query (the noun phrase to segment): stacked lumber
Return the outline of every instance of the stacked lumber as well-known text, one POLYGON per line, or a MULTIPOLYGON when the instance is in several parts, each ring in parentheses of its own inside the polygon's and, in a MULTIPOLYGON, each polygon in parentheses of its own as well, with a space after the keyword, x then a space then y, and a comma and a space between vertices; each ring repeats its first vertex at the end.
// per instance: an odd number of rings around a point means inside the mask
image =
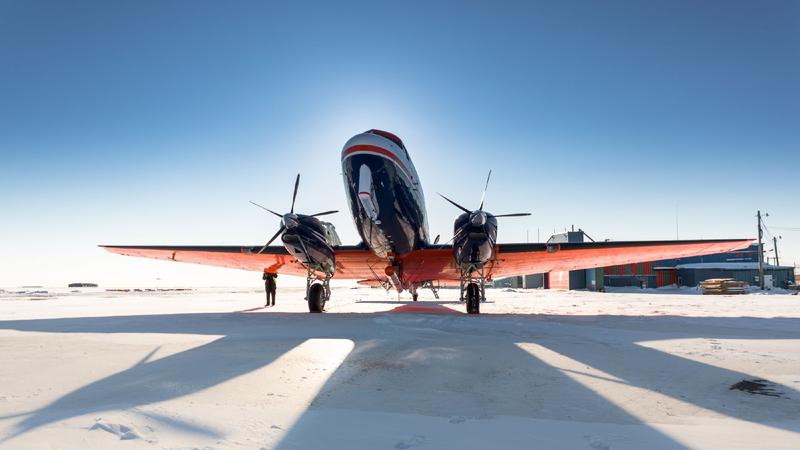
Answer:
POLYGON ((747 282, 735 280, 731 278, 716 278, 706 280, 700 283, 700 285, 704 295, 724 295, 743 294, 746 292, 747 282))

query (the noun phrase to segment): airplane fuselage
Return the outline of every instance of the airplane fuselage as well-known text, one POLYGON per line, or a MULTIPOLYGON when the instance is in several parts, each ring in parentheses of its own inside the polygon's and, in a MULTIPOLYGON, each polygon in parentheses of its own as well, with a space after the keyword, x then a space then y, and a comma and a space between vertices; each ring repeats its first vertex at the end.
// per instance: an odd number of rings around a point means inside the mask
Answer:
POLYGON ((423 190, 415 168, 401 140, 392 134, 378 130, 372 130, 352 137, 344 146, 341 159, 345 189, 348 197, 348 203, 358 231, 364 243, 379 257, 392 259, 401 257, 428 245, 429 235, 423 190))

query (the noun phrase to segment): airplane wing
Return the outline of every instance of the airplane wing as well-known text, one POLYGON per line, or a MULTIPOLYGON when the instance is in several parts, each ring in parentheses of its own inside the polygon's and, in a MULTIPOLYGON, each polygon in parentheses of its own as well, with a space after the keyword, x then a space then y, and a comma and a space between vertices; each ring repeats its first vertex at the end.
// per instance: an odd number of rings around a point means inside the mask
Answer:
MULTIPOLYGON (((269 246, 259 255, 262 246, 157 246, 100 245, 100 247, 112 253, 128 256, 142 257, 231 268, 261 272, 265 269, 275 273, 300 276, 306 276, 307 270, 291 256, 283 246, 269 246)), ((371 251, 359 246, 341 246, 336 248, 336 279, 361 279, 374 278, 374 273, 383 273, 385 262, 376 257, 371 251)))
MULTIPOLYGON (((498 244, 496 261, 487 264, 487 279, 495 279, 526 274, 583 269, 713 254, 743 249, 751 244, 752 239, 729 239, 724 240, 644 241, 599 242, 546 244, 498 244)), ((260 246, 135 246, 101 245, 105 250, 117 254, 257 271, 267 270, 282 274, 305 276, 307 271, 281 246, 269 246, 259 255, 260 246)), ((434 246, 407 254, 402 261, 404 282, 419 283, 438 280, 444 285, 458 284, 459 270, 453 263, 452 246, 434 246)), ((336 279, 355 279, 366 285, 380 284, 386 280, 383 274, 386 261, 377 257, 369 250, 360 246, 340 246, 335 248, 336 258, 336 279)))
MULTIPOLYGON (((575 270, 706 255, 727 252, 745 248, 752 243, 752 239, 727 239, 722 240, 644 241, 595 242, 548 244, 537 243, 525 244, 498 244, 496 261, 488 263, 486 269, 487 278, 492 279, 546 272, 575 270)), ((447 284, 459 279, 459 273, 452 261, 452 246, 423 249, 404 258, 404 275, 412 282, 440 280, 447 284)))

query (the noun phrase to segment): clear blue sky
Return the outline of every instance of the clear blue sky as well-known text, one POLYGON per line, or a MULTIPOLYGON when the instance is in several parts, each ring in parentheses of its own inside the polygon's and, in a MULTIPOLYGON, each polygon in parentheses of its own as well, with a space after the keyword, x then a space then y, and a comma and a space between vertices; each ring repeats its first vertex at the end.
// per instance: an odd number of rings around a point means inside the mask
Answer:
MULTIPOLYGON (((84 280, 110 284, 153 283, 245 284, 258 275, 107 255, 95 244, 256 244, 264 241, 279 224, 246 202, 250 199, 277 209, 288 207, 294 173, 303 173, 298 208, 306 213, 335 208, 343 212, 331 217, 346 243, 356 243, 357 235, 345 203, 339 161, 341 146, 352 135, 373 127, 398 133, 406 142, 426 192, 432 232, 448 238, 457 211, 434 195, 438 190, 463 203, 477 205, 486 171, 495 170, 486 205, 493 213, 532 211, 533 217, 502 220, 500 241, 533 241, 575 223, 597 239, 674 239, 676 206, 681 238, 753 237, 756 209, 770 211, 769 225, 800 227, 800 213, 796 207, 800 133, 800 3, 795 1, 467 2, 147 2, 17 1, 0 1, 0 264, 0 287, 84 280)), ((800 261, 800 232, 782 232, 784 261, 800 261)))

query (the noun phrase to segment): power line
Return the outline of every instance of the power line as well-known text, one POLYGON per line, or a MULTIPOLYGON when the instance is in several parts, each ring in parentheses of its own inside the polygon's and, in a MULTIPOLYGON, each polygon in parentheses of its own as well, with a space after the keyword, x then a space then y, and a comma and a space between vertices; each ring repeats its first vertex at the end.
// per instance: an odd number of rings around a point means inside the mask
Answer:
POLYGON ((763 235, 762 224, 762 216, 760 210, 757 213, 758 244, 758 265, 759 279, 760 289, 763 290, 765 289, 764 276, 764 254, 762 240, 763 235))

